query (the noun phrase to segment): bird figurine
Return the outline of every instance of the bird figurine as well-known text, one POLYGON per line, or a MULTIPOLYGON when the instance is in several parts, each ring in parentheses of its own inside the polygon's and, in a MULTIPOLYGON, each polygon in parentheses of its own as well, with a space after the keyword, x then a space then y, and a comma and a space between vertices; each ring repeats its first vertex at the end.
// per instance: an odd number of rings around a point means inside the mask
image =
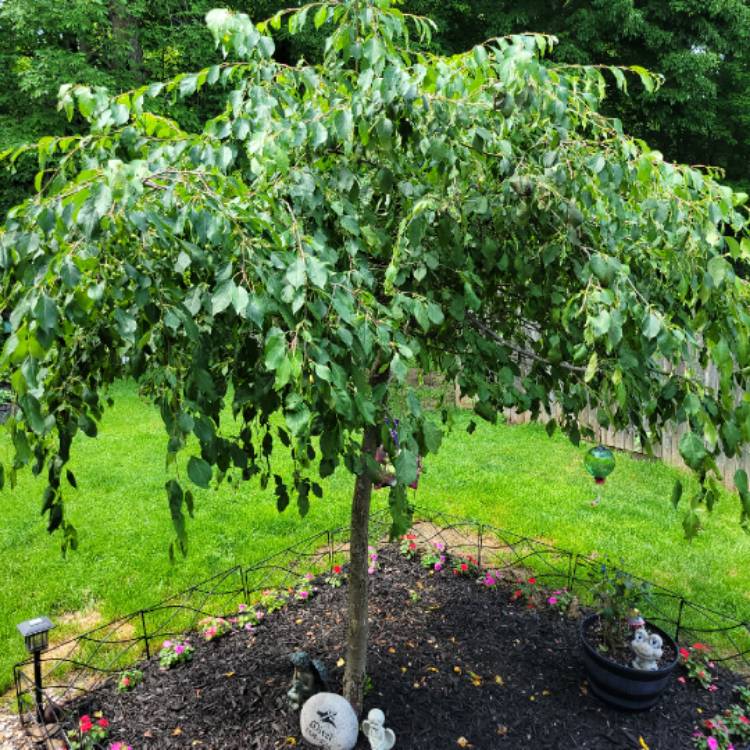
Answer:
POLYGON ((392 729, 384 727, 385 720, 385 716, 381 709, 374 708, 369 711, 367 720, 362 721, 362 732, 368 740, 371 750, 391 750, 395 744, 395 734, 392 729))

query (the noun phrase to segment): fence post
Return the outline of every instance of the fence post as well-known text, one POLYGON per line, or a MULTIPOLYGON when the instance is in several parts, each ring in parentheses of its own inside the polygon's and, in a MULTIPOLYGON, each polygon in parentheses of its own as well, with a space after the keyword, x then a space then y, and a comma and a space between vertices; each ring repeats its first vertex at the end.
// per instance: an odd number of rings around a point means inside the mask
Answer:
POLYGON ((567 587, 569 591, 572 591, 573 585, 575 578, 575 574, 577 569, 578 557, 578 553, 573 552, 569 557, 568 574, 568 580, 567 587))
POLYGON ((243 603, 249 603, 249 592, 247 582, 247 572, 244 567, 240 566, 241 579, 243 596, 243 603))
POLYGON ((145 645, 146 654, 146 658, 149 659, 151 658, 150 647, 148 635, 146 625, 145 614, 145 610, 140 610, 140 614, 142 627, 143 637, 145 645))
POLYGON ((482 564, 483 540, 483 524, 479 524, 478 528, 477 547, 477 563, 480 568, 482 564))
POLYGON ((684 598, 681 596, 680 600, 677 619, 675 637, 675 641, 679 642, 680 633, 682 628, 682 619, 685 602, 684 598))

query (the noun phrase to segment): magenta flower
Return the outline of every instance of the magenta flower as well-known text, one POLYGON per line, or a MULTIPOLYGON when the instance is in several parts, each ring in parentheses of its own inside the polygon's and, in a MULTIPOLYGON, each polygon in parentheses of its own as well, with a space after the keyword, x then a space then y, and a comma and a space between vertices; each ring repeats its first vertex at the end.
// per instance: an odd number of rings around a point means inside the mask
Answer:
POLYGON ((494 577, 488 573, 485 577, 483 582, 487 587, 495 585, 496 581, 494 577))
POLYGON ((437 572, 438 572, 443 569, 443 564, 440 562, 436 562, 434 566, 434 570, 437 572))
POLYGON ((174 653, 179 655, 185 652, 185 646, 179 643, 174 646, 174 653))
POLYGON ((706 741, 708 750, 718 750, 719 746, 718 741, 713 736, 709 736, 706 741))
POLYGON ((553 606, 557 604, 558 600, 556 596, 550 596, 547 601, 549 605, 553 606))
POLYGON ((299 598, 304 600, 308 598, 309 594, 309 592, 305 590, 302 590, 298 592, 298 594, 299 598))

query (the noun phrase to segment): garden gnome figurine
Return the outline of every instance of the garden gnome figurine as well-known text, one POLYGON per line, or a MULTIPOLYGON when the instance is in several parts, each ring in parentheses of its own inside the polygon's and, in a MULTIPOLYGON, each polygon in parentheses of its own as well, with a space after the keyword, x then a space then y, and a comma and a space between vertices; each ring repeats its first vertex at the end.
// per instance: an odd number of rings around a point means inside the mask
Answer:
POLYGON ((384 727, 385 715, 380 709, 374 708, 369 711, 367 720, 362 722, 362 731, 369 742, 371 750, 391 750, 395 744, 395 735, 393 730, 384 727))
POLYGON ((662 639, 658 634, 650 633, 643 627, 639 627, 635 632, 634 638, 630 645, 636 656, 632 663, 632 667, 636 669, 648 671, 654 671, 658 669, 658 661, 662 656, 663 651, 662 644, 662 639))
POLYGON ((296 652, 291 655, 290 659, 294 667, 292 686, 287 693, 288 703, 292 710, 299 710, 303 703, 314 694, 325 690, 327 673, 324 665, 318 660, 312 660, 306 652, 296 652))

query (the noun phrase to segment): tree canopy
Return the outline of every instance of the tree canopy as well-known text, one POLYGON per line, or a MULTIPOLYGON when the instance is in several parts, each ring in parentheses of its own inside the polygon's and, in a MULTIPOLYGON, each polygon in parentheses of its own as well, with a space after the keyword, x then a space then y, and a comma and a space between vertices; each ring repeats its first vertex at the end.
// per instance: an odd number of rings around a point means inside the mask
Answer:
MULTIPOLYGON (((683 518, 687 535, 698 532, 700 503, 711 507, 717 496, 715 453, 734 454, 750 437, 750 404, 736 399, 735 388, 746 388, 750 358, 747 284, 735 273, 734 264, 748 259, 746 196, 716 182, 708 172, 672 164, 597 111, 608 87, 636 77, 650 90, 659 82, 642 67, 600 69, 543 62, 555 39, 540 34, 496 38, 454 57, 421 51, 433 28, 427 19, 403 14, 390 0, 319 2, 255 25, 246 15, 212 9, 207 24, 227 60, 111 97, 103 88, 63 86, 60 107, 89 123, 85 134, 48 138, 5 155, 12 160, 32 151, 38 160, 37 193, 12 210, 0 237, 0 309, 12 326, 0 360, 0 379, 9 379, 20 410, 7 424, 16 451, 7 478, 28 465, 49 478, 42 502, 51 530, 62 530, 64 548, 76 545, 76 532, 65 516, 65 485, 78 483, 66 465, 78 434, 96 435, 109 383, 131 376, 162 411, 170 476, 165 487, 178 547, 186 549, 186 519, 195 501, 189 486, 256 477, 262 487, 273 486, 280 511, 293 500, 302 514, 323 491, 319 481, 343 464, 355 477, 350 615, 360 615, 366 599, 366 521, 377 446, 383 444, 397 470, 390 500, 396 534, 410 522, 405 489, 416 477, 418 458, 438 450, 448 417, 436 424, 411 393, 405 413, 389 414, 388 381, 403 383, 412 365, 456 377, 484 420, 509 407, 538 413, 554 399, 564 411, 559 426, 576 442, 585 431, 577 416, 590 403, 604 425, 637 425, 645 447, 668 421, 690 423, 680 451, 702 481, 683 518), (309 24, 328 31, 323 63, 291 66, 275 60, 273 34, 283 24, 292 34, 309 24), (189 101, 214 86, 227 93, 218 114, 194 130, 161 114, 163 98, 189 101), (693 374, 693 363, 717 365, 721 384, 713 391, 693 374), (273 472, 276 450, 287 450, 295 466, 291 477, 273 472), (178 454, 188 446, 187 479, 179 474, 178 454), (399 417, 398 446, 387 421, 399 417)), ((364 656, 347 663, 348 696, 361 697, 364 656)), ((747 476, 737 473, 743 523, 750 517, 747 476)), ((362 644, 362 627, 349 640, 362 644)))
MULTIPOLYGON (((747 116, 750 91, 750 5, 747 0, 714 0, 708 3, 679 0, 614 0, 592 3, 530 0, 521 4, 505 0, 405 0, 404 9, 432 17, 438 27, 426 47, 439 54, 458 54, 489 37, 535 30, 555 34, 559 39, 555 60, 579 64, 642 65, 665 76, 665 84, 651 96, 636 86, 631 97, 613 93, 603 105, 606 112, 622 119, 626 132, 645 139, 672 161, 720 166, 731 184, 747 191, 750 187, 750 140, 747 116)), ((0 7, 0 47, 2 86, 0 97, 0 150, 48 135, 73 134, 82 126, 79 117, 69 124, 54 110, 58 86, 68 82, 124 90, 207 64, 216 55, 203 19, 211 0, 165 0, 159 3, 65 0, 6 0, 0 7)), ((284 28, 275 33, 276 59, 293 65, 302 55, 310 62, 321 62, 325 32, 309 26, 292 36, 284 28)), ((160 101, 163 111, 192 129, 217 113, 219 89, 205 89, 186 106, 181 102, 160 101)), ((19 159, 0 187, 0 212, 3 216, 31 188, 34 172, 31 158, 19 159)), ((269 17, 286 6, 285 0, 244 0, 233 3, 234 10, 247 12, 254 18, 269 17)))

